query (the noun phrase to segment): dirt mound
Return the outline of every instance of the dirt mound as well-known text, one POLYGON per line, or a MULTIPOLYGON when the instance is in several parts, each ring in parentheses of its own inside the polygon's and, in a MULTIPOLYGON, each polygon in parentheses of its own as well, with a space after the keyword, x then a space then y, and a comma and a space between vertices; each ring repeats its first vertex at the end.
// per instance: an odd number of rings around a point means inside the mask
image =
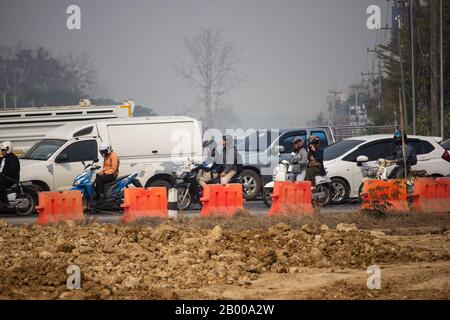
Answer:
POLYGON ((430 252, 396 244, 385 239, 381 233, 375 234, 360 230, 354 225, 340 224, 336 230, 324 225, 310 223, 297 227, 282 222, 262 228, 237 231, 217 225, 212 228, 206 228, 168 221, 152 223, 152 226, 140 225, 125 226, 69 223, 43 227, 39 226, 15 227, 0 223, 0 260, 2 264, 0 271, 0 298, 77 299, 140 298, 155 299, 176 299, 178 290, 194 292, 205 285, 230 284, 247 285, 264 273, 297 273, 300 267, 339 268, 364 268, 369 265, 396 262, 448 260, 448 255, 437 255, 430 252), (82 290, 68 290, 66 286, 67 275, 66 270, 69 265, 79 265, 82 275, 82 290))

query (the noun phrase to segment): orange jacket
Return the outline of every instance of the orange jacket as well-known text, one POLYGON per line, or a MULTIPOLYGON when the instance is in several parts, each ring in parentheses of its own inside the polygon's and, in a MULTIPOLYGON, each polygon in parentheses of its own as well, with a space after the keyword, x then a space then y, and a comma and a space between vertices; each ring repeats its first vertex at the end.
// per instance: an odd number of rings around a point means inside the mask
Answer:
POLYGON ((103 174, 109 174, 113 175, 117 177, 118 175, 120 161, 117 155, 113 150, 104 160, 103 165, 103 169, 98 173, 103 174))

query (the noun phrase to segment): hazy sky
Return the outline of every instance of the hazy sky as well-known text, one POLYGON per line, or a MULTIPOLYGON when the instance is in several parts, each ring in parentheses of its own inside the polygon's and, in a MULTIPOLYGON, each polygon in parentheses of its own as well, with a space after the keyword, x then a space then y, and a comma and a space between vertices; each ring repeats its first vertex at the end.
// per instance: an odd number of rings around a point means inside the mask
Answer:
POLYGON ((360 72, 365 71, 367 64, 366 48, 375 46, 377 32, 366 29, 366 9, 371 4, 378 4, 382 9, 382 20, 385 25, 387 0, 146 0, 71 0, 0 0, 0 44, 15 44, 20 41, 31 46, 43 46, 58 54, 66 50, 87 51, 94 59, 101 83, 106 89, 107 95, 116 99, 133 98, 139 104, 154 108, 159 114, 169 115, 194 102, 194 95, 174 70, 174 66, 186 57, 181 44, 183 36, 195 35, 201 27, 215 27, 223 29, 226 40, 234 43, 237 49, 243 51, 240 72, 247 79, 228 99, 238 113, 244 127, 288 127, 301 125, 325 107, 328 89, 343 89, 360 78, 360 72), (81 30, 67 30, 66 25, 66 7, 74 3, 81 7, 81 30))

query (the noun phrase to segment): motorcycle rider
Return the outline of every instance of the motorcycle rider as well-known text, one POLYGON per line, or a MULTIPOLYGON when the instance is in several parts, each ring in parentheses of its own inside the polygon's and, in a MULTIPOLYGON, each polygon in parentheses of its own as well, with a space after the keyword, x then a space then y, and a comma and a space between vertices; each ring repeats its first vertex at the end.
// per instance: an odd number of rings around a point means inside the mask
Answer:
POLYGON ((110 142, 102 142, 99 148, 100 154, 104 157, 103 168, 97 173, 95 186, 97 195, 99 199, 104 198, 104 185, 111 182, 115 181, 118 175, 120 161, 116 153, 112 149, 110 142))
POLYGON ((208 181, 213 180, 218 178, 222 170, 222 166, 217 164, 215 161, 216 148, 217 144, 214 140, 209 140, 204 142, 203 147, 206 148, 207 155, 205 160, 203 164, 203 171, 201 175, 197 179, 198 185, 203 188, 204 188, 208 181))
POLYGON ((7 195, 6 189, 11 186, 16 182, 20 181, 20 163, 17 157, 12 151, 12 144, 10 141, 6 141, 0 144, 0 148, 2 156, 0 159, 0 167, 4 159, 4 165, 2 171, 0 175, 0 206, 5 207, 9 206, 9 201, 7 195))
POLYGON ((308 161, 308 153, 304 147, 304 142, 300 137, 295 137, 292 141, 292 148, 293 152, 291 154, 290 162, 292 165, 292 172, 294 176, 294 181, 303 181, 305 178, 306 168, 308 161))
POLYGON ((395 146, 395 160, 388 160, 387 163, 390 164, 395 164, 394 168, 389 175, 387 179, 398 179, 405 178, 411 170, 411 166, 417 164, 417 157, 415 151, 413 147, 407 143, 407 135, 403 132, 403 136, 405 144, 406 169, 407 171, 405 175, 405 165, 403 156, 402 139, 402 131, 397 131, 394 135, 393 139, 395 146))
POLYGON ((325 176, 326 172, 323 163, 323 150, 319 149, 320 139, 318 136, 310 136, 308 139, 308 163, 306 171, 306 175, 305 180, 311 182, 312 186, 315 186, 315 176, 325 176))
POLYGON ((222 151, 221 158, 223 165, 223 170, 220 174, 220 184, 228 184, 231 179, 242 171, 242 158, 240 154, 234 145, 234 138, 230 135, 224 135, 222 138, 222 151))

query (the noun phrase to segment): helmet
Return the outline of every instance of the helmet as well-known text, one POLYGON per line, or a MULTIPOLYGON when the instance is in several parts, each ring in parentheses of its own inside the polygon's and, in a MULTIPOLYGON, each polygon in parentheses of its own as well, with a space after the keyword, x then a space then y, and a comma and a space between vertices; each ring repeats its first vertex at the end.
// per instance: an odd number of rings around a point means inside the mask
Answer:
MULTIPOLYGON (((401 144, 402 142, 402 132, 400 131, 396 131, 393 137, 394 143, 397 144, 401 144)), ((403 136, 405 141, 407 140, 407 136, 406 133, 403 133, 403 136)))
POLYGON ((302 146, 303 148, 304 142, 301 138, 297 137, 294 137, 293 141, 292 139, 292 144, 300 143, 299 144, 301 149, 302 146))
POLYGON ((308 144, 310 144, 315 145, 320 143, 320 138, 317 136, 310 136, 308 139, 308 144))
POLYGON ((101 143, 99 149, 100 153, 104 156, 108 155, 112 150, 111 143, 106 141, 101 143))
POLYGON ((9 141, 5 141, 0 144, 0 150, 6 150, 8 155, 9 154, 12 152, 12 143, 9 141))

